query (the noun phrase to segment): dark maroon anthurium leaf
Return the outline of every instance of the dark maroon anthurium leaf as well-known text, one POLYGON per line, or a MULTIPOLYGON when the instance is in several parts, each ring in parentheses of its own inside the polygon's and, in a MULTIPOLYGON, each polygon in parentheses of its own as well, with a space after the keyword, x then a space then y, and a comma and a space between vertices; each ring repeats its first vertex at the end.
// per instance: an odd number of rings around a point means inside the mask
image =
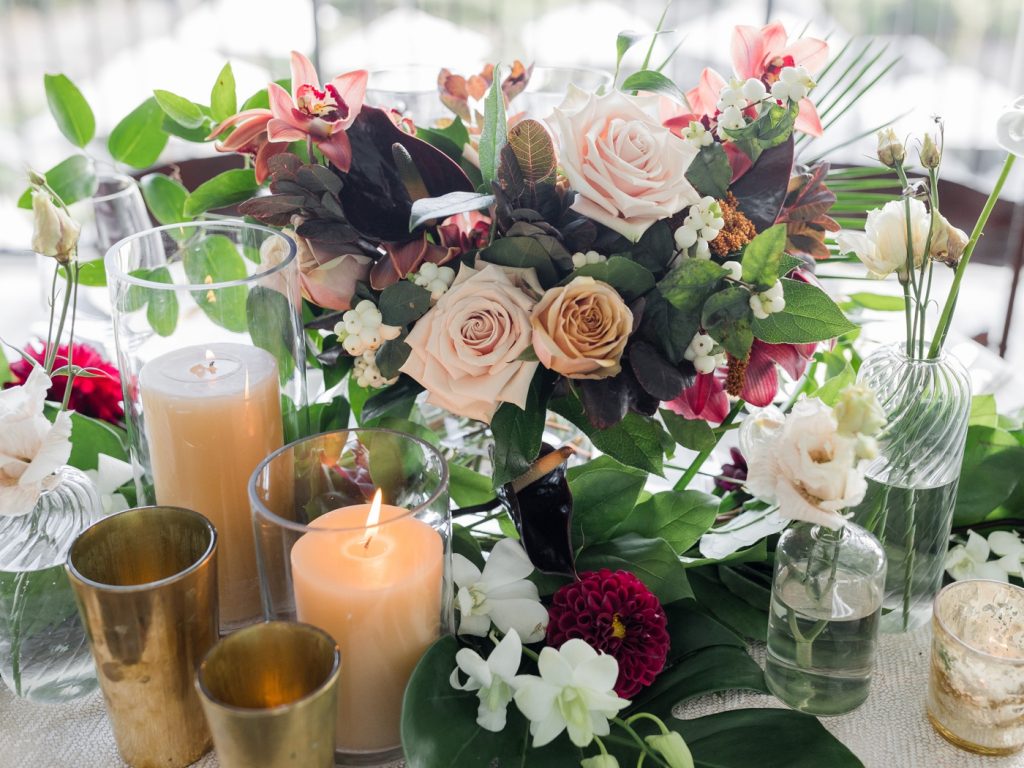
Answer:
POLYGON ((352 165, 344 180, 340 197, 347 219, 360 231, 374 238, 389 241, 401 241, 409 238, 408 225, 412 201, 395 158, 393 145, 399 144, 407 153, 430 197, 438 197, 454 191, 473 192, 472 183, 457 163, 435 147, 400 130, 383 110, 365 105, 347 133, 352 147, 352 165))
MULTIPOLYGON (((521 542, 535 568, 541 572, 576 577, 575 560, 571 540, 571 525, 573 509, 573 498, 566 479, 566 466, 563 462, 555 469, 516 493, 511 483, 507 483, 497 488, 497 495, 508 511, 520 536, 521 542)), ((544 444, 539 455, 543 456, 554 450, 550 445, 544 444)))
POLYGON ((793 167, 794 146, 792 136, 787 141, 777 146, 764 150, 753 167, 730 187, 738 201, 740 210, 750 219, 759 233, 775 224, 778 218, 787 194, 789 182, 793 167))

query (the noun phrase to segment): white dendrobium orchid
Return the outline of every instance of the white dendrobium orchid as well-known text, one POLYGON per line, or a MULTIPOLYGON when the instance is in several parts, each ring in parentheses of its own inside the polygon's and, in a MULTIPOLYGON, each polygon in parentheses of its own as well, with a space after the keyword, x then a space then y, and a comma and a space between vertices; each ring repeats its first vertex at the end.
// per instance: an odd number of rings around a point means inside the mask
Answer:
POLYGON ((996 531, 989 535, 988 539, 973 531, 969 531, 967 542, 950 548, 946 556, 944 565, 947 572, 953 580, 984 579, 1007 582, 1010 575, 1021 576, 1024 557, 1024 545, 1017 534, 1005 531, 996 531), (999 559, 989 561, 990 554, 995 554, 999 559))
POLYGON ((614 756, 610 754, 606 753, 587 758, 584 758, 581 762, 581 768, 620 768, 620 764, 614 756))
POLYGON ((1009 152, 1020 157, 1024 157, 1024 95, 1021 95, 1005 108, 997 121, 997 139, 999 144, 1009 152))
POLYGON ((52 424, 43 414, 46 394, 51 385, 50 379, 41 367, 34 367, 24 384, 0 391, 0 516, 18 516, 30 513, 42 492, 49 489, 54 482, 53 473, 68 461, 71 451, 70 437, 72 426, 70 412, 61 411, 52 424))
POLYGON ((522 656, 522 643, 514 628, 506 635, 485 660, 473 650, 466 648, 459 650, 456 655, 457 668, 451 674, 450 683, 453 688, 464 691, 476 691, 480 701, 476 723, 487 731, 500 732, 505 728, 507 716, 507 707, 513 697, 512 681, 519 669, 522 656), (469 677, 465 683, 459 683, 459 670, 469 677))
POLYGON ((492 624, 505 635, 514 629, 526 644, 536 642, 544 637, 548 621, 548 612, 541 603, 536 585, 526 579, 533 571, 533 566, 521 545, 513 539, 503 539, 495 545, 482 572, 468 559, 458 554, 453 555, 453 578, 458 589, 456 600, 460 613, 459 634, 486 636, 492 624))
POLYGON ((98 454, 97 459, 98 468, 84 471, 85 475, 89 478, 100 496, 104 515, 108 515, 128 509, 129 505, 126 498, 117 492, 122 486, 133 478, 132 466, 128 463, 105 454, 98 454))
POLYGON ((538 663, 540 677, 529 675, 517 676, 513 682, 515 704, 529 721, 534 748, 548 744, 566 729, 573 744, 580 747, 588 746, 595 736, 606 736, 610 731, 609 720, 631 703, 615 694, 614 687, 618 674, 618 662, 610 655, 600 654, 582 639, 569 639, 559 650, 548 646, 541 650, 538 663))
POLYGON ((682 736, 675 731, 645 737, 645 740, 650 747, 658 752, 671 768, 694 768, 694 761, 691 753, 682 736))

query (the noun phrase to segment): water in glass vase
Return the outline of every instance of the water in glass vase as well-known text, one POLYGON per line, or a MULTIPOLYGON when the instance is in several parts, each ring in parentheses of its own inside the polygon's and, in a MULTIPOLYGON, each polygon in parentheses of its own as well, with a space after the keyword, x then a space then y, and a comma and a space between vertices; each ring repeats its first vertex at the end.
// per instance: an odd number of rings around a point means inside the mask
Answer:
POLYGON ((863 501, 854 511, 853 519, 876 536, 883 544, 888 560, 888 565, 880 631, 888 633, 904 632, 926 624, 931 618, 933 600, 941 585, 943 572, 943 565, 956 498, 958 479, 940 486, 925 488, 910 488, 881 483, 868 477, 868 491, 863 501))

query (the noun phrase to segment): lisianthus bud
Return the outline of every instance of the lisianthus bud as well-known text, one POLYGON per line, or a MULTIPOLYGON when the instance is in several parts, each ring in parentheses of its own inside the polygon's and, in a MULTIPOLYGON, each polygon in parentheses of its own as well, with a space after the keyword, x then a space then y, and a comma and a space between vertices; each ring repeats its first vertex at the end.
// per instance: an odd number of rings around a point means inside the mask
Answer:
POLYGON ((892 128, 887 128, 877 132, 878 142, 877 156, 880 162, 884 165, 891 168, 895 168, 902 165, 905 158, 905 151, 903 145, 892 128))
POLYGON ((885 414, 872 389, 861 385, 850 385, 841 392, 839 400, 833 408, 839 433, 848 436, 864 435, 871 436, 877 435, 887 421, 885 414))
POLYGON ((694 768, 695 763, 688 747, 680 734, 675 732, 648 736, 644 739, 650 747, 658 752, 671 768, 694 768))
POLYGON ((584 758, 581 762, 581 768, 621 768, 616 758, 610 754, 604 753, 588 758, 584 758))
POLYGON ((35 251, 43 255, 55 258, 61 264, 67 264, 74 254, 80 231, 79 225, 61 208, 55 206, 49 194, 41 190, 35 190, 32 195, 32 205, 34 220, 34 230, 31 247, 35 251))
POLYGON ((941 161, 941 152, 930 134, 925 134, 922 146, 919 152, 920 161, 925 168, 937 168, 941 161))
POLYGON ((969 241, 968 235, 962 230, 951 225, 939 211, 932 211, 932 242, 930 250, 930 258, 942 262, 951 267, 955 268, 959 262, 961 256, 969 241))

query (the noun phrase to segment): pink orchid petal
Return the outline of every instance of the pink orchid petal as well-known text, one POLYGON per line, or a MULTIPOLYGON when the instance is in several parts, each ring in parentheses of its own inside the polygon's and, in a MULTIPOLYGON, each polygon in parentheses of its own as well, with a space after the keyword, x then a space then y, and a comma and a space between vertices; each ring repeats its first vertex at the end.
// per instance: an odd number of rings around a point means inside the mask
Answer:
POLYGON ((285 121, 276 118, 269 121, 267 129, 268 137, 271 142, 287 142, 305 140, 309 134, 308 132, 296 127, 285 121))
POLYGON ((293 113, 295 110, 295 103, 290 95, 279 85, 275 83, 268 83, 268 92, 270 107, 273 117, 288 122, 290 125, 293 121, 293 113))
POLYGON ((221 149, 225 151, 236 151, 248 146, 258 137, 266 132, 268 123, 271 118, 269 116, 265 119, 258 119, 250 121, 238 126, 222 143, 221 149))
POLYGON ((692 385, 686 389, 675 399, 665 403, 666 407, 688 419, 701 419, 714 423, 721 423, 729 412, 728 398, 715 372, 710 374, 699 374, 692 385))
POLYGON ((799 378, 805 371, 808 359, 813 355, 817 345, 770 344, 756 340, 752 349, 751 360, 756 355, 764 357, 778 364, 794 379, 799 378), (806 348, 810 347, 809 354, 806 348))
MULTIPOLYGON (((808 343, 806 344, 794 344, 793 346, 802 357, 809 359, 816 353, 819 343, 808 343)), ((833 342, 829 343, 833 345, 833 342)))
POLYGON ((815 106, 809 98, 805 98, 800 101, 799 111, 794 125, 795 129, 816 137, 823 135, 823 128, 815 106))
POLYGON ((743 80, 754 77, 759 78, 762 74, 765 51, 763 31, 751 26, 739 25, 734 28, 731 43, 731 51, 734 70, 737 77, 743 80))
POLYGON ((695 121, 700 122, 701 115, 690 113, 673 116, 664 121, 663 125, 676 135, 682 138, 682 134, 683 130, 689 127, 690 123, 695 121))
POLYGON ((368 80, 368 72, 364 70, 357 70, 337 76, 332 82, 339 95, 344 101, 349 111, 346 117, 342 120, 337 121, 336 125, 343 129, 347 129, 359 114, 364 103, 368 80))
POLYGON ((725 142, 723 146, 730 164, 732 171, 732 175, 731 182, 735 182, 754 166, 748 155, 744 152, 732 142, 725 142))
POLYGON ((352 154, 350 141, 345 131, 337 131, 328 138, 316 142, 317 146, 329 161, 342 172, 348 172, 351 166, 352 154))
POLYGON ((801 38, 794 41, 783 49, 779 55, 792 57, 796 65, 804 66, 812 76, 822 69, 828 61, 829 48, 826 41, 814 38, 801 38))
POLYGON ((766 407, 772 403, 778 391, 778 377, 774 361, 766 354, 760 351, 756 347, 751 350, 750 358, 747 365, 742 396, 748 403, 757 407, 766 407))
POLYGON ((760 64, 763 66, 770 59, 779 56, 785 55, 785 48, 788 40, 788 36, 784 26, 781 22, 773 22, 761 28, 760 32, 762 48, 762 58, 760 64))
POLYGON ((719 94, 726 83, 725 78, 712 68, 705 68, 702 72, 697 88, 688 95, 693 110, 699 114, 708 115, 715 115, 719 94))
POLYGON ((318 90, 320 90, 320 85, 317 73, 310 60, 302 54, 296 51, 291 51, 291 79, 292 97, 297 99, 298 89, 303 85, 311 85, 318 90))
POLYGON ((216 126, 211 134, 206 137, 207 140, 214 139, 229 128, 244 122, 258 118, 266 118, 268 121, 272 115, 271 110, 259 108, 255 109, 245 110, 225 119, 216 126))

